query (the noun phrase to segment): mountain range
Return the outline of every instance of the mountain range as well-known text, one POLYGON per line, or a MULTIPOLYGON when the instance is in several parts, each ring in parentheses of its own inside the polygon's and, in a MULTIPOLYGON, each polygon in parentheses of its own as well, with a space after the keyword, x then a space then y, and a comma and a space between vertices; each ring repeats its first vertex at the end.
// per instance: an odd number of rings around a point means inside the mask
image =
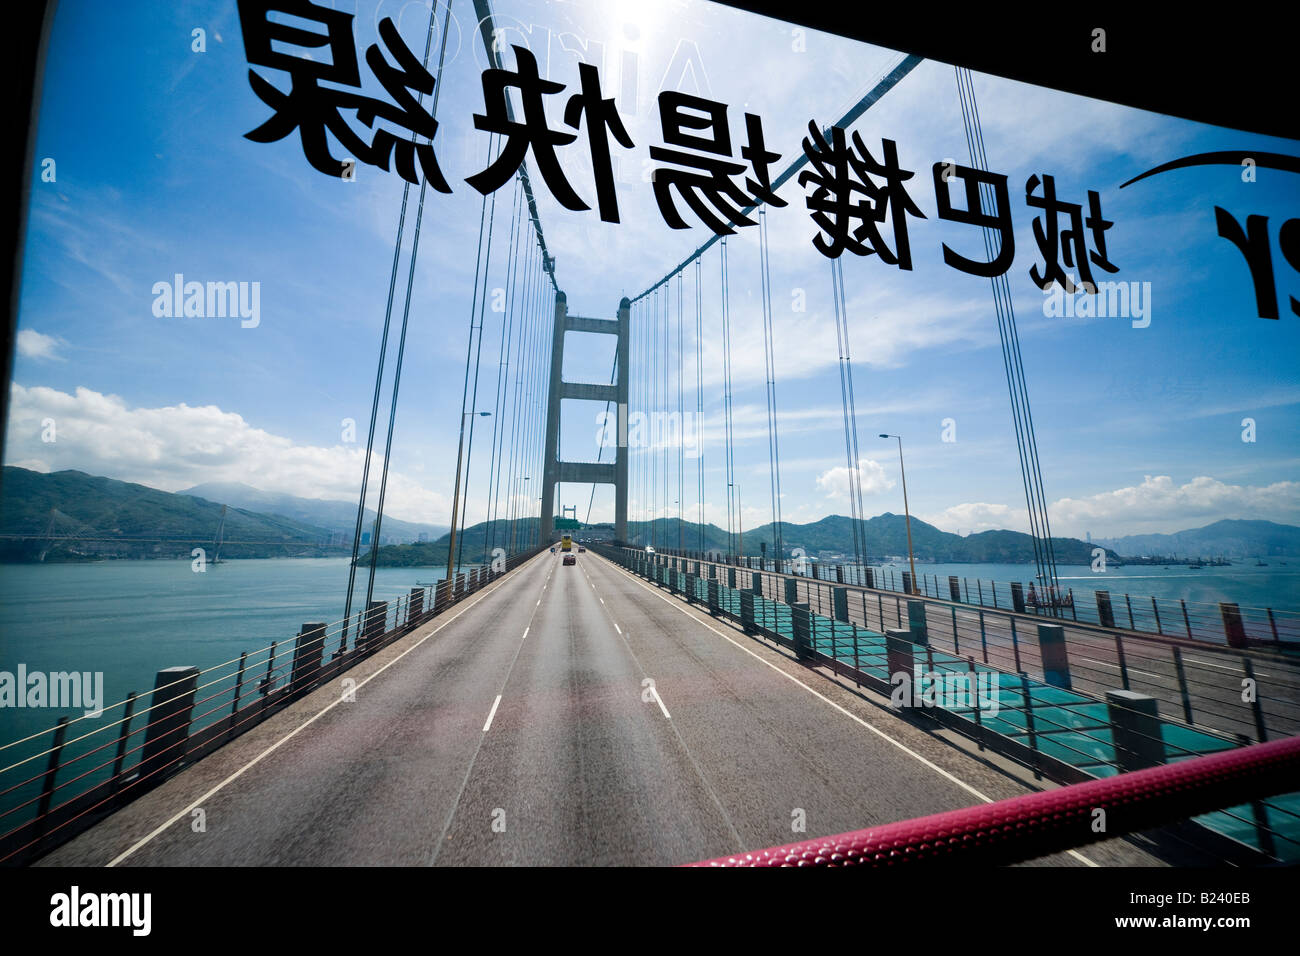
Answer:
MULTIPOLYGON (((280 515, 301 523, 325 529, 334 535, 343 535, 345 541, 350 542, 355 530, 357 503, 352 501, 304 498, 282 493, 267 492, 242 483, 213 483, 195 485, 178 493, 265 514, 280 515)), ((448 526, 403 521, 386 514, 382 522, 381 537, 385 543, 417 542, 422 534, 431 542, 448 533, 448 526)), ((375 516, 374 509, 366 509, 363 530, 371 529, 375 516)))
MULTIPOLYGON (((223 505, 227 505, 221 557, 336 556, 349 554, 356 512, 350 503, 270 493, 242 484, 201 484, 177 493, 75 471, 42 473, 5 465, 0 503, 0 561, 71 561, 107 558, 189 558, 194 547, 214 548, 223 505)), ((1171 535, 1139 535, 1088 542, 1073 538, 1052 539, 1058 565, 1087 565, 1094 547, 1106 548, 1108 563, 1123 564, 1123 555, 1169 554, 1246 556, 1300 556, 1300 528, 1266 521, 1227 520, 1171 535)), ((913 548, 917 559, 950 563, 1026 563, 1034 560, 1033 540, 1024 533, 1001 530, 958 536, 914 518, 911 522, 913 548)), ((787 557, 798 547, 809 556, 833 562, 854 557, 853 520, 834 515, 806 524, 782 523, 782 544, 787 557)), ((379 550, 379 563, 390 566, 441 566, 447 562, 446 528, 385 518, 382 533, 387 541, 429 536, 425 542, 386 545, 379 550)), ((662 519, 629 523, 630 543, 727 551, 727 532, 715 525, 662 519)), ((536 529, 536 518, 471 525, 459 537, 465 562, 476 561, 493 548, 527 540, 536 529)), ((908 554, 906 518, 887 512, 859 523, 860 545, 872 561, 908 554)), ((741 545, 746 555, 774 554, 772 524, 745 530, 741 545)), ((575 536, 612 538, 612 525, 577 526, 575 536)))
POLYGON ((1300 557, 1300 528, 1264 520, 1246 520, 1226 519, 1202 527, 1169 534, 1130 535, 1118 538, 1096 539, 1096 543, 1127 555, 1206 557, 1221 556, 1232 558, 1257 557, 1300 557))
MULTIPOLYGON (((204 547, 209 560, 217 557, 216 538, 222 523, 222 504, 191 496, 166 492, 150 487, 70 470, 46 474, 6 465, 0 497, 0 562, 77 561, 107 558, 190 558, 193 548, 204 547)), ((351 553, 330 545, 330 531, 282 516, 263 514, 239 508, 226 509, 220 557, 324 556, 351 553)))

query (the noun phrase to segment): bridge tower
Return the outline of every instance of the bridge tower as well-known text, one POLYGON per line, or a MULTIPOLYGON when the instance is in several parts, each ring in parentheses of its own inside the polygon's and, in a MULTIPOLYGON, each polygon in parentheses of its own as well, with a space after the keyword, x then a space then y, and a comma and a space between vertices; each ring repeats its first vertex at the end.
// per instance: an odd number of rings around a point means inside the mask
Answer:
POLYGON ((540 543, 548 545, 554 533, 555 486, 557 482, 588 483, 606 483, 615 485, 615 539, 621 543, 627 539, 628 437, 628 419, 630 336, 630 301, 625 297, 620 301, 617 320, 568 315, 566 294, 561 291, 556 294, 551 370, 542 482, 540 543), (565 399, 607 401, 616 409, 616 457, 614 462, 567 462, 559 460, 560 404, 565 399), (616 384, 564 383, 562 375, 565 334, 570 331, 613 335, 617 337, 616 356, 616 384))

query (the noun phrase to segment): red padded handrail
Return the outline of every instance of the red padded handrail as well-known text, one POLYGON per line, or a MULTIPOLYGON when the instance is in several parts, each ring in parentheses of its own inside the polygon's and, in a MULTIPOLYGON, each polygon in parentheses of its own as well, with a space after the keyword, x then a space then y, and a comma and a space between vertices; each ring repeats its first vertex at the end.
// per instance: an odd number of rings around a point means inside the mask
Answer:
POLYGON ((1271 796, 1300 789, 1300 737, 1292 737, 988 804, 693 864, 697 866, 779 866, 999 864, 1019 862, 1271 796), (1105 830, 1094 831, 1097 808, 1105 811, 1105 830))

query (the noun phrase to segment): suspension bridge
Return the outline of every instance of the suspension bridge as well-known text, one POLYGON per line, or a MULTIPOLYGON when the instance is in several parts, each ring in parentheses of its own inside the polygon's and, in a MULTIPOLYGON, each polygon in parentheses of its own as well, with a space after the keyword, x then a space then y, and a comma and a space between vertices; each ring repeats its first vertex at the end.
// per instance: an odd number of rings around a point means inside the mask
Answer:
MULTIPOLYGON (((727 237, 712 237, 665 275, 617 303, 588 302, 560 287, 526 164, 509 189, 483 196, 469 320, 446 575, 395 600, 376 600, 375 580, 426 188, 403 187, 342 616, 210 667, 161 661, 154 688, 107 704, 99 719, 77 718, 0 746, 0 861, 57 865, 345 865, 1020 862, 1063 866, 1249 864, 1300 861, 1300 671, 1294 622, 1221 607, 1222 640, 1195 633, 1185 605, 1186 634, 1115 618, 1108 596, 1091 618, 1063 601, 1014 310, 1005 274, 989 280, 1042 603, 1028 607, 1021 591, 989 606, 955 584, 930 592, 910 569, 899 589, 871 573, 865 538, 849 303, 838 259, 821 278, 833 291, 845 460, 851 482, 853 559, 814 571, 791 560, 782 537, 780 358, 774 346, 768 209, 756 204, 759 264, 773 554, 746 554, 735 452, 731 262, 727 237), (688 466, 682 442, 635 437, 634 414, 672 421, 704 410, 703 348, 721 351, 723 435, 688 466), (556 555, 559 486, 613 485, 615 518, 609 540, 583 540, 572 567, 556 555), (559 431, 564 401, 603 401, 611 424, 592 461, 565 460, 559 431), (566 381, 563 351, 570 332, 613 337, 616 354, 608 383, 566 381), (506 296, 494 377, 484 347, 490 271, 504 267, 506 296), (706 504, 725 509, 726 547, 687 538, 690 520, 703 532, 706 504), (723 488, 705 488, 705 455, 725 463, 723 488), (363 528, 369 494, 377 496, 377 520, 363 528)), ((989 169, 970 72, 955 70, 971 169, 989 169)), ((833 125, 847 129, 921 62, 907 55, 833 125)), ((501 64, 486 2, 475 0, 488 59, 501 64)), ((800 174, 802 155, 772 179, 773 191, 800 174)), ((997 233, 985 227, 986 253, 997 258, 997 233)), ((423 63, 430 64, 435 32, 431 16, 423 63)))

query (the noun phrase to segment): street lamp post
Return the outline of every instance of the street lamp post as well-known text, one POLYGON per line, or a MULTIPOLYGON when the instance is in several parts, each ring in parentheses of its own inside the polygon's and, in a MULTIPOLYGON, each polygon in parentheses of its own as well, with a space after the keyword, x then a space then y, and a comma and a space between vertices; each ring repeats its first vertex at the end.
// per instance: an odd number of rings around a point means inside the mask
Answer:
POLYGON ((910 512, 908 504, 901 437, 882 433, 878 436, 885 439, 894 438, 898 441, 900 460, 900 472, 902 480, 905 508, 905 515, 908 543, 909 563, 911 574, 911 594, 918 594, 910 521, 910 512))
MULTIPOLYGON (((459 495, 463 454, 465 419, 476 414, 485 417, 491 416, 491 412, 478 412, 470 411, 463 413, 460 425, 460 435, 458 445, 458 452, 449 535, 449 549, 446 580, 451 582, 453 577, 457 516, 459 504, 459 495)), ((449 583, 448 588, 450 593, 451 584, 449 583)))

